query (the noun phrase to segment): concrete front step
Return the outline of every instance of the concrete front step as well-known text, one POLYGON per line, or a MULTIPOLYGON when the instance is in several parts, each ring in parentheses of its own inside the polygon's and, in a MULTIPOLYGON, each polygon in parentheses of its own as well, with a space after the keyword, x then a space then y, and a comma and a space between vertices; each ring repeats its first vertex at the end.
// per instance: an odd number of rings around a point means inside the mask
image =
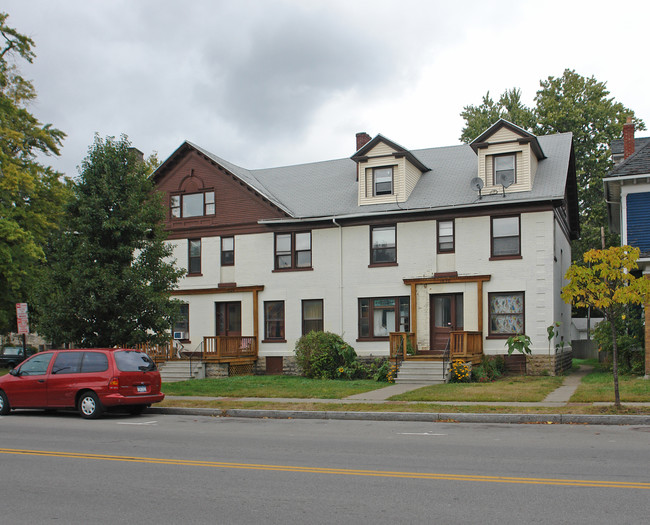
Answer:
POLYGON ((446 382, 446 371, 442 361, 429 362, 407 362, 402 363, 396 377, 396 384, 402 383, 435 384, 441 384, 446 382))
POLYGON ((190 367, 190 361, 169 361, 159 366, 162 382, 172 382, 188 380, 194 378, 205 378, 205 368, 203 363, 197 362, 192 362, 190 367))

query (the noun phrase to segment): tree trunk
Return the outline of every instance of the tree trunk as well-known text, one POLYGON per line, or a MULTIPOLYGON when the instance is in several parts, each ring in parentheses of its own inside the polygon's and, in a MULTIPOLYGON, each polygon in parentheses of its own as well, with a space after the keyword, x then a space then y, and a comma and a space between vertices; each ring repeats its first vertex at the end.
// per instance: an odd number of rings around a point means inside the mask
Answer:
POLYGON ((613 315, 608 319, 611 326, 612 333, 613 355, 612 357, 613 361, 613 367, 614 391, 615 393, 615 405, 617 409, 621 408, 619 391, 618 370, 618 361, 617 334, 615 324, 614 316, 613 315))

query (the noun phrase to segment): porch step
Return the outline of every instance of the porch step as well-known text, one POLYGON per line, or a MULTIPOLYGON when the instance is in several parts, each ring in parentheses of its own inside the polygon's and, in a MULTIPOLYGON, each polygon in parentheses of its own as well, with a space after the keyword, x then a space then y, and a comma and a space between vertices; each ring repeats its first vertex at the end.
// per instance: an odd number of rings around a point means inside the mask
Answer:
POLYGON ((159 365, 159 369, 162 382, 172 382, 183 381, 195 378, 200 379, 205 378, 205 366, 202 362, 185 360, 181 360, 177 361, 168 361, 163 364, 159 365))
POLYGON ((403 361, 400 367, 395 380, 395 384, 405 383, 440 384, 446 382, 446 377, 449 366, 444 366, 442 361, 403 361))

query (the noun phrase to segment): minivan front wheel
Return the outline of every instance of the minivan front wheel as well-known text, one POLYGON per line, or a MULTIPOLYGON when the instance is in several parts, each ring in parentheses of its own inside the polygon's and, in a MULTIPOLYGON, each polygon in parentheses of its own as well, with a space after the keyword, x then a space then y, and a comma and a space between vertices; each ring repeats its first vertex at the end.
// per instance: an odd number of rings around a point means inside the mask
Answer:
POLYGON ((0 391, 0 415, 5 415, 9 414, 10 410, 10 405, 6 395, 3 391, 0 391))
POLYGON ((95 419, 100 417, 103 412, 103 408, 97 395, 93 392, 85 392, 79 397, 78 408, 79 412, 82 417, 88 419, 95 419))

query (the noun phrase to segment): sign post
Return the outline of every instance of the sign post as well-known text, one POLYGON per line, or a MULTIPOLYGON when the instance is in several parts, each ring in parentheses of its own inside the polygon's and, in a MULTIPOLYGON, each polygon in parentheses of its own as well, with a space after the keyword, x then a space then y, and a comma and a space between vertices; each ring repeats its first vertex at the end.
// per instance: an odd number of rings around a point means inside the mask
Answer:
POLYGON ((17 326, 18 330, 18 334, 22 334, 23 344, 23 356, 26 356, 26 336, 29 332, 28 303, 16 303, 17 326))

